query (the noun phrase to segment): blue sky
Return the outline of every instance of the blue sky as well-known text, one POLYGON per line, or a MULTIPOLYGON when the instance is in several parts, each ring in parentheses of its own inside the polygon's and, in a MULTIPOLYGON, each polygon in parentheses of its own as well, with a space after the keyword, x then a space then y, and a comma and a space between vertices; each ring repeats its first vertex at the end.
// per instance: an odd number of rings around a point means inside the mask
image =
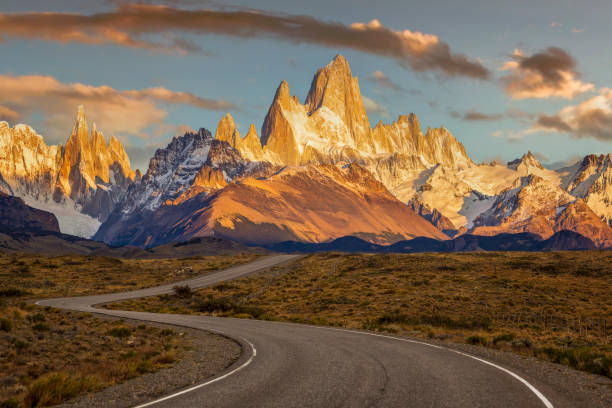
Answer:
MULTIPOLYGON (((453 52, 479 62, 491 72, 491 80, 481 80, 463 76, 449 77, 435 70, 416 72, 399 64, 397 59, 341 47, 330 47, 258 37, 249 39, 208 34, 177 33, 204 49, 204 53, 185 54, 162 52, 110 44, 99 45, 28 38, 0 32, 1 75, 13 77, 36 75, 55 78, 61 84, 82 84, 94 87, 107 86, 118 91, 161 87, 174 92, 187 92, 195 96, 233 104, 231 111, 243 134, 253 122, 259 130, 278 84, 286 78, 292 91, 303 102, 316 69, 325 64, 339 52, 348 59, 354 75, 359 77, 362 94, 379 104, 380 112, 369 111, 371 123, 394 121, 399 114, 415 112, 423 128, 445 126, 462 142, 475 162, 496 158, 510 160, 531 149, 547 162, 563 161, 590 153, 606 153, 611 151, 612 138, 600 132, 594 137, 569 110, 563 117, 573 130, 561 132, 556 128, 535 126, 536 119, 542 115, 557 116, 564 108, 577 106, 612 86, 612 47, 609 20, 612 15, 611 2, 590 0, 583 2, 550 0, 528 1, 331 1, 233 1, 232 6, 253 8, 276 14, 308 15, 324 22, 338 22, 346 25, 378 19, 383 26, 395 31, 408 30, 432 34, 449 45, 453 52), (517 48, 526 58, 549 47, 558 47, 574 59, 576 80, 592 87, 568 98, 557 96, 514 98, 499 80, 509 72, 498 70, 507 62, 524 57, 510 57, 517 48), (379 70, 402 91, 387 89, 367 78, 379 70), (469 111, 493 115, 487 120, 466 120, 462 117, 469 111)), ((213 110, 186 103, 174 103, 157 99, 153 102, 159 114, 150 125, 132 133, 129 126, 111 125, 113 114, 99 112, 105 105, 85 106, 87 114, 108 137, 116 132, 126 144, 135 166, 144 170, 155 148, 163 145, 186 125, 194 128, 205 127, 213 132, 224 111, 221 106, 213 110)), ((37 107, 33 97, 29 108, 5 95, 0 102, 13 113, 4 119, 32 124, 51 143, 62 143, 70 133, 77 102, 70 98, 64 108, 75 105, 71 112, 61 114, 48 106, 37 107)), ((24 0, 0 5, 1 14, 50 11, 90 14, 115 10, 113 2, 58 0, 53 2, 24 0)), ((190 1, 166 3, 180 9, 220 8, 219 3, 190 1)), ((155 38, 156 34, 147 34, 143 38, 155 38)))

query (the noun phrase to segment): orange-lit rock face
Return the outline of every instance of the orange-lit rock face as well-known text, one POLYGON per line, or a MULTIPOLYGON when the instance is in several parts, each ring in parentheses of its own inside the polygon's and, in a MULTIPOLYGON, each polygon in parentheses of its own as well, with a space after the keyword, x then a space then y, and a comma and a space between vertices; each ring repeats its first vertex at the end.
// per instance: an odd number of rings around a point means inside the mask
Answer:
POLYGON ((577 232, 589 238, 599 246, 612 246, 612 228, 591 210, 582 199, 577 199, 556 185, 537 176, 532 175, 518 179, 514 186, 499 196, 491 208, 479 216, 475 222, 475 226, 471 232, 477 235, 492 235, 503 233, 531 232, 539 235, 543 238, 548 238, 556 232, 565 229, 577 232))
POLYGON ((69 199, 81 207, 83 211, 97 218, 104 218, 112 209, 114 199, 135 177, 135 173, 131 170, 129 158, 118 140, 112 136, 108 146, 103 135, 96 128, 94 123, 90 136, 83 107, 78 110, 76 123, 67 141, 65 146, 47 146, 42 137, 34 132, 28 125, 18 125, 11 129, 5 122, 0 123, 0 173, 16 195, 26 197, 31 201, 47 202, 51 200, 62 202, 69 199), (104 184, 102 195, 98 192, 101 183, 104 184), (118 186, 112 194, 107 188, 118 186))
POLYGON ((313 165, 287 168, 280 172, 263 179, 249 178, 242 179, 209 196, 199 195, 178 205, 162 207, 146 225, 155 225, 153 232, 137 224, 130 229, 141 233, 132 237, 131 244, 141 244, 148 240, 150 245, 167 240, 181 240, 196 236, 216 235, 247 242, 267 243, 293 239, 314 242, 320 242, 347 235, 356 235, 373 242, 388 243, 417 236, 424 236, 443 239, 448 237, 400 202, 366 170, 354 164, 345 167, 333 165, 313 165))

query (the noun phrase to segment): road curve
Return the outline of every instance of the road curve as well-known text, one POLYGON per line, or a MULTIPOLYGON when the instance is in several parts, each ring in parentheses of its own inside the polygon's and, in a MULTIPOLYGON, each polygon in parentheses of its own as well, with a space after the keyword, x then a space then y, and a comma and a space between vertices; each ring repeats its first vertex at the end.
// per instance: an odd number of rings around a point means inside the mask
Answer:
MULTIPOLYGON (((162 314, 100 309, 93 305, 127 299, 170 293, 174 284, 127 292, 83 297, 50 299, 36 302, 40 305, 188 327, 222 333, 239 341, 244 351, 240 359, 225 372, 198 385, 153 401, 145 402, 139 407, 427 407, 532 407, 563 408, 573 405, 543 379, 510 370, 468 354, 424 342, 373 333, 287 323, 187 315, 162 314)), ((250 263, 182 282, 194 288, 203 287, 236 278, 294 260, 295 255, 274 255, 250 263)))

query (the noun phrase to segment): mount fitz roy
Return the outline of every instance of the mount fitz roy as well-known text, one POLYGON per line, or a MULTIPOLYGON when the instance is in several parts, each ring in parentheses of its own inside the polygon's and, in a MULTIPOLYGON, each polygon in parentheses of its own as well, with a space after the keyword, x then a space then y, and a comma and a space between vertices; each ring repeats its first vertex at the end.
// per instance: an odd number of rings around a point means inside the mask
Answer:
POLYGON ((214 137, 206 128, 174 138, 166 148, 157 150, 144 176, 130 169, 129 159, 116 137, 107 143, 94 124, 90 135, 82 107, 66 146, 46 146, 42 137, 25 124, 12 127, 0 121, 0 191, 22 198, 30 206, 55 213, 62 232, 88 236, 115 246, 132 245, 147 247, 204 236, 216 236, 254 244, 271 244, 287 241, 320 243, 351 235, 382 246, 418 237, 442 241, 459 236, 490 236, 505 233, 522 233, 545 240, 565 230, 575 231, 601 247, 612 247, 612 155, 590 155, 571 166, 555 171, 545 169, 530 152, 508 164, 474 164, 461 143, 445 127, 422 130, 415 114, 401 115, 395 122, 371 127, 360 92, 358 79, 352 76, 347 60, 340 55, 316 72, 304 104, 291 94, 287 81, 280 82, 259 134, 252 124, 244 137, 240 134, 230 113, 221 118, 214 137))

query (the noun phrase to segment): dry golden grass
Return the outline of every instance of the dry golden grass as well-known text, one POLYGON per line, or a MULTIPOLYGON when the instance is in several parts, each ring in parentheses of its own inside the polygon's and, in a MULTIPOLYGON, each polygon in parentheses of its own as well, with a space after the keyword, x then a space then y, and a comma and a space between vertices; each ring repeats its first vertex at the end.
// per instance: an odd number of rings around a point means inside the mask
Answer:
POLYGON ((184 259, 165 259, 143 260, 120 259, 95 256, 73 256, 47 257, 25 254, 17 254, 11 255, 0 253, 0 291, 15 288, 27 292, 26 296, 30 298, 75 296, 89 294, 96 294, 138 289, 186 279, 242 263, 246 263, 256 259, 261 254, 248 254, 192 257, 184 259))
POLYGON ((210 313, 223 316, 251 317, 391 332, 483 345, 535 356, 607 376, 612 376, 612 252, 589 251, 585 252, 419 254, 344 255, 332 253, 310 255, 284 270, 277 268, 267 272, 198 291, 192 297, 162 296, 123 302, 111 307, 162 312, 185 313, 210 313))
POLYGON ((171 330, 97 318, 89 314, 56 310, 32 305, 27 302, 35 298, 71 296, 136 289, 189 278, 253 260, 259 255, 214 256, 196 257, 188 259, 126 260, 89 256, 44 257, 33 255, 0 255, 0 407, 30 407, 54 405, 84 393, 97 390, 142 374, 170 366, 181 358, 190 345, 186 338, 171 330))

